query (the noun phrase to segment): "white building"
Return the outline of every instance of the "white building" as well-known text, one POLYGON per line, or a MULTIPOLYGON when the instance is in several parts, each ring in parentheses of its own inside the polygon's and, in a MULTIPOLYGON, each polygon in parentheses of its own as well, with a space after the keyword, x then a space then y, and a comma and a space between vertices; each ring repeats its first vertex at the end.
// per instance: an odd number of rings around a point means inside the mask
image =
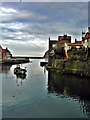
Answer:
POLYGON ((83 46, 86 48, 90 48, 90 27, 88 27, 88 32, 82 35, 84 36, 82 36, 83 46))

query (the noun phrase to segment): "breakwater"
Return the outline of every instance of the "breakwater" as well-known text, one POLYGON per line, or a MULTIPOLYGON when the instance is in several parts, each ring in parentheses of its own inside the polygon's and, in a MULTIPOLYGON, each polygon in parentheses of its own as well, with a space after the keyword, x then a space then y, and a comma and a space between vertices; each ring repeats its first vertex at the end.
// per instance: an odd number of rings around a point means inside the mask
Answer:
POLYGON ((43 57, 27 57, 19 56, 15 56, 9 59, 6 59, 1 62, 3 64, 19 64, 31 62, 29 59, 43 59, 43 57))
POLYGON ((17 57, 12 57, 11 59, 7 60, 3 60, 2 63, 5 64, 20 64, 30 62, 29 59, 30 58, 24 58, 26 57, 21 58, 17 57))

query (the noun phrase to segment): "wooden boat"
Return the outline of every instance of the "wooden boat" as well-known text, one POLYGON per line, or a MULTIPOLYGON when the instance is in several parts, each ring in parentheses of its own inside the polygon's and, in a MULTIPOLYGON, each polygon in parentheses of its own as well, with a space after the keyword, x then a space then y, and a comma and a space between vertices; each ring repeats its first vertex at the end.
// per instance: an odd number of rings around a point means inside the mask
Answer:
POLYGON ((47 62, 40 62, 40 66, 42 67, 46 65, 47 64, 49 63, 47 62))
POLYGON ((22 75, 26 74, 27 71, 25 67, 25 69, 21 68, 20 69, 20 65, 17 65, 15 69, 14 67, 14 74, 24 74, 22 75))
POLYGON ((15 74, 18 80, 18 78, 19 78, 23 80, 26 78, 26 74, 15 74))

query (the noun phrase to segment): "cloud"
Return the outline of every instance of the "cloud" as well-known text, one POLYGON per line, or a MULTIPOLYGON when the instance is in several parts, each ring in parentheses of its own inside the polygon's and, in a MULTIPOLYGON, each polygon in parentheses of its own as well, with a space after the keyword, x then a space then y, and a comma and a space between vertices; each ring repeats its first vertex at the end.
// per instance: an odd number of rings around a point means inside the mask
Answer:
POLYGON ((88 22, 88 5, 87 3, 83 3, 75 2, 77 3, 69 2, 71 3, 65 2, 59 3, 55 2, 49 3, 51 2, 43 3, 44 2, 36 3, 32 2, 32 3, 27 2, 19 4, 17 2, 13 3, 14 2, 10 3, 6 2, 7 3, 3 3, 3 5, 0 10, 0 17, 2 17, 2 20, 0 24, 0 28, 2 28, 2 38, 0 38, 0 42, 5 48, 6 46, 9 47, 13 52, 13 54, 18 55, 22 54, 29 55, 35 55, 39 56, 44 54, 44 53, 48 48, 48 38, 50 35, 51 39, 57 39, 58 34, 59 35, 62 35, 66 33, 70 35, 72 35, 72 37, 80 39, 81 34, 82 30, 86 30, 88 22))
POLYGON ((18 9, 8 8, 1 7, 0 12, 1 16, 0 14, 0 17, 2 17, 2 22, 9 22, 22 21, 23 22, 32 20, 30 21, 34 20, 36 21, 39 20, 43 20, 47 19, 47 17, 43 15, 40 15, 40 13, 38 13, 28 10, 30 11, 24 10, 19 11, 18 9))
POLYGON ((7 9, 3 7, 0 8, 2 9, 0 9, 3 14, 5 14, 16 13, 16 10, 12 8, 9 8, 7 9))
POLYGON ((35 39, 35 41, 26 41, 20 42, 17 40, 13 41, 8 39, 8 40, 3 41, 2 39, 1 42, 3 45, 4 46, 8 47, 9 45, 10 49, 9 47, 10 51, 14 54, 12 55, 21 56, 21 55, 24 56, 43 56, 46 49, 45 50, 46 45, 45 47, 46 42, 44 41, 38 40, 40 39, 35 39))

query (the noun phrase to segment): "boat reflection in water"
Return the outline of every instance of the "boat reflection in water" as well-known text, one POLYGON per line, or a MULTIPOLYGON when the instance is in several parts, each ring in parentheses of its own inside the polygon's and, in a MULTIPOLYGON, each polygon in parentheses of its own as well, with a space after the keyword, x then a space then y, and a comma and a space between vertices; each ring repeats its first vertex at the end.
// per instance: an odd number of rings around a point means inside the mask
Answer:
POLYGON ((17 86, 22 85, 22 84, 24 81, 25 79, 26 81, 26 76, 28 75, 24 74, 15 74, 16 76, 16 82, 17 86))
POLYGON ((86 115, 87 114, 90 119, 90 79, 86 78, 84 78, 68 75, 60 75, 60 73, 56 73, 54 72, 48 71, 48 93, 53 93, 59 96, 63 97, 72 98, 79 102, 83 110, 83 113, 84 111, 86 115))
MULTIPOLYGON (((26 73, 27 71, 25 67, 25 69, 20 67, 20 65, 18 63, 15 69, 14 67, 14 75, 15 73, 17 80, 16 78, 16 82, 17 84, 20 78, 21 80, 21 86, 22 84, 22 80, 26 79, 26 73)), ((19 86, 18 83, 17 86, 19 86)))
POLYGON ((24 80, 25 78, 26 80, 26 74, 15 74, 18 79, 19 79, 19 78, 24 80))

